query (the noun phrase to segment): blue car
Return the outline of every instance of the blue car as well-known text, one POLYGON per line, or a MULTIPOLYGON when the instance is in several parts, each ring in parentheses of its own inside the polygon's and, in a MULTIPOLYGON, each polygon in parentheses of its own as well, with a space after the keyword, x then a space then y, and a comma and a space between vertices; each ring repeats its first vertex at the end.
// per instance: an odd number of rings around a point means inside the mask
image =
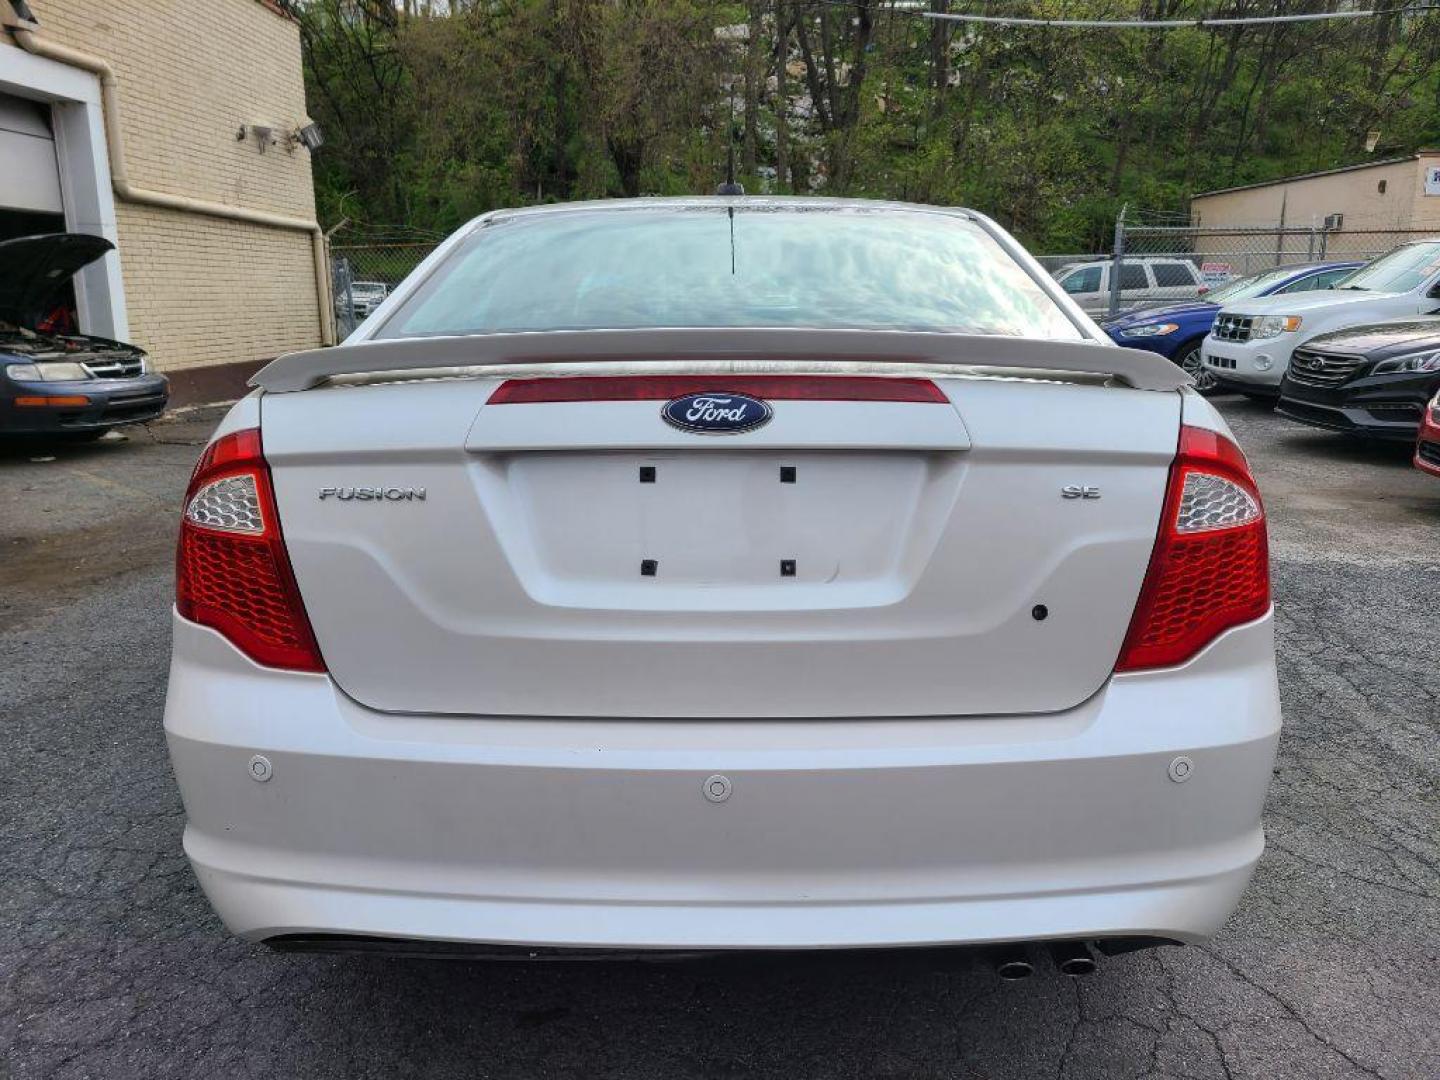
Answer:
POLYGON ((1203 391, 1214 388, 1214 376, 1203 366, 1200 347, 1222 305, 1233 300, 1333 288, 1364 264, 1358 260, 1294 265, 1265 271, 1224 284, 1195 301, 1129 312, 1101 324, 1106 333, 1119 345, 1155 352, 1174 362, 1195 379, 1197 387, 1203 391))

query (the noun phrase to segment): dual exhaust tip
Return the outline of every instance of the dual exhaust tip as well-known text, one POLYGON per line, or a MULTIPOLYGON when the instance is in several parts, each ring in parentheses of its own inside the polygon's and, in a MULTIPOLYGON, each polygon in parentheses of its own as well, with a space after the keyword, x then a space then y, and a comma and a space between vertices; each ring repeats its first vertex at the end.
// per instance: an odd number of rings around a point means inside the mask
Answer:
MULTIPOLYGON (((1081 941, 1054 941, 1044 943, 1058 971, 1068 977, 1077 978, 1093 974, 1099 965, 1087 945, 1081 941)), ((999 978, 1006 981, 1017 981, 1027 978, 1035 972, 1027 950, 1020 946, 1008 946, 995 951, 993 959, 993 968, 999 978)))

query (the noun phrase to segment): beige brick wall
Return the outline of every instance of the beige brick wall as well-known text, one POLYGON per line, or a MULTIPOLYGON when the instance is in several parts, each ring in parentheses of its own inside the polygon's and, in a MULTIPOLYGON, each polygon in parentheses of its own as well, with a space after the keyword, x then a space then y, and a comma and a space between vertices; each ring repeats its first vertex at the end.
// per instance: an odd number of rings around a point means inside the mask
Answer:
MULTIPOLYGON (((127 173, 133 186, 240 207, 313 220, 314 200, 309 151, 272 146, 261 154, 253 138, 235 139, 241 125, 264 124, 283 132, 306 121, 299 27, 258 0, 30 0, 44 37, 106 59, 116 71, 127 173)), ((120 255, 132 341, 147 349, 159 369, 255 360, 320 343, 320 317, 308 234, 116 201, 120 255)))
POLYGON ((121 203, 117 210, 128 310, 134 340, 150 350, 158 366, 164 370, 263 358, 320 343, 310 238, 307 234, 121 203))

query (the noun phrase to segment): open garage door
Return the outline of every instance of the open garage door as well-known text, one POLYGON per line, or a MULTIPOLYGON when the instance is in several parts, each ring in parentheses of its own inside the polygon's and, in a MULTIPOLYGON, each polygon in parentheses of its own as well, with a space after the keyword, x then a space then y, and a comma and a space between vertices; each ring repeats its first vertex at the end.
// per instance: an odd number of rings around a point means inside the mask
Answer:
POLYGON ((0 171, 0 239, 36 232, 64 230, 60 176, 48 105, 0 93, 0 161, 7 163, 0 171))
MULTIPOLYGON (((0 170, 0 241, 66 231, 59 167, 49 107, 42 103, 0 93, 0 162, 6 163, 0 170)), ((75 298, 68 288, 61 304, 70 310, 69 325, 75 326, 75 298)))

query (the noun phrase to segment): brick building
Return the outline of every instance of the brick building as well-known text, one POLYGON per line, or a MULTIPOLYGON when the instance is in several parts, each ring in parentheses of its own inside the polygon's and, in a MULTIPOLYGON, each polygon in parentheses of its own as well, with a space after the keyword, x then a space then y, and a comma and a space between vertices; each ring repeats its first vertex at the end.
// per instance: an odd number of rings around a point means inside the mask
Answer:
POLYGON ((310 151, 297 133, 309 122, 305 110, 299 27, 273 0, 0 0, 0 184, 0 238, 61 230, 103 234, 118 246, 107 259, 76 276, 76 304, 82 331, 129 340, 149 351, 154 365, 172 376, 173 399, 180 402, 230 396, 259 362, 283 352, 334 340, 323 240, 315 223, 310 151))

